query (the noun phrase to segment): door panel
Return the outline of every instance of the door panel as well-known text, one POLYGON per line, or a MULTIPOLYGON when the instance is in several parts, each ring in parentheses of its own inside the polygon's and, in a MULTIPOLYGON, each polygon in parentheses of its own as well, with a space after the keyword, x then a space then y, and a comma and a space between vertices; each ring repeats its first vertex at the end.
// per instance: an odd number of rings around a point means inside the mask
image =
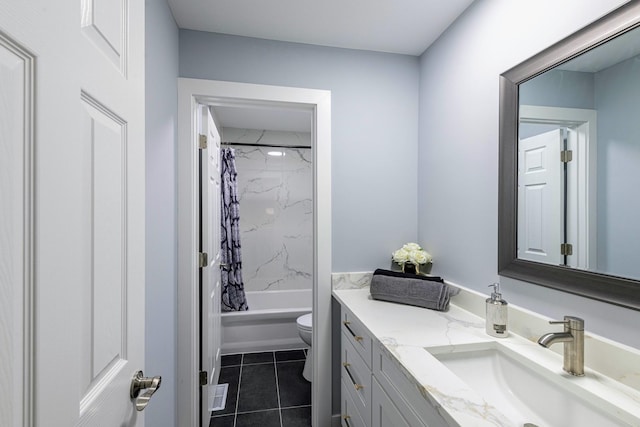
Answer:
POLYGON ((207 371, 209 380, 207 386, 201 388, 202 399, 201 416, 202 426, 207 426, 211 415, 209 405, 210 398, 209 394, 218 382, 220 366, 221 328, 220 251, 220 202, 220 145, 221 139, 208 107, 201 107, 200 133, 207 136, 207 148, 201 151, 201 203, 200 212, 202 216, 201 227, 201 243, 202 251, 208 254, 208 265, 202 269, 201 296, 201 369, 207 371))
POLYGON ((123 28, 128 28, 129 23, 127 12, 129 8, 129 0, 81 0, 82 12, 81 27, 84 34, 95 46, 123 75, 127 72, 125 67, 127 58, 126 52, 127 44, 127 33, 123 32, 123 28))
POLYGON ((91 204, 86 208, 91 214, 86 235, 91 236, 88 247, 91 269, 88 276, 82 305, 91 308, 83 312, 84 337, 82 353, 89 356, 83 359, 84 367, 82 384, 86 389, 81 405, 81 417, 89 406, 90 400, 120 370, 127 357, 125 344, 127 331, 123 316, 127 310, 125 297, 127 293, 125 243, 127 239, 127 219, 123 214, 127 209, 124 190, 126 157, 126 126, 122 119, 87 95, 82 93, 84 112, 81 137, 86 144, 82 163, 90 166, 85 169, 86 181, 84 198, 91 204))
MULTIPOLYGON (((0 4, 0 34, 11 40, 33 58, 33 70, 24 69, 21 83, 4 70, 0 75, 0 105, 4 105, 9 95, 5 88, 24 91, 19 94, 24 100, 32 96, 33 104, 23 104, 23 123, 33 112, 34 169, 25 177, 34 179, 34 312, 25 311, 21 334, 28 337, 29 322, 34 321, 33 352, 20 371, 31 391, 23 391, 23 423, 12 422, 6 425, 22 425, 33 415, 32 425, 72 426, 79 425, 142 426, 143 418, 134 408, 129 389, 134 372, 143 368, 144 346, 144 2, 93 0, 51 2, 47 0, 3 0, 0 4), (29 94, 29 80, 38 91, 29 94)), ((29 148, 16 134, 10 139, 25 151, 29 148)), ((4 50, 0 55, 0 64, 14 64, 4 50)), ((7 119, 18 123, 19 115, 7 118, 1 109, 2 130, 7 119)), ((28 185, 22 188, 22 197, 28 197, 28 185)), ((26 122, 23 130, 31 130, 26 122)))

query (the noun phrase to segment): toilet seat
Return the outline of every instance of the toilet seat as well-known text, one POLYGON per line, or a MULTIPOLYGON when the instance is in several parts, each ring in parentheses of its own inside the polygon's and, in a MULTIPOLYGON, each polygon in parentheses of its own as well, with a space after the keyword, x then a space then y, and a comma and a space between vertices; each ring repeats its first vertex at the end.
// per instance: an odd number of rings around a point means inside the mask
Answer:
POLYGON ((312 313, 308 313, 297 318, 297 324, 299 329, 311 331, 312 329, 312 313))

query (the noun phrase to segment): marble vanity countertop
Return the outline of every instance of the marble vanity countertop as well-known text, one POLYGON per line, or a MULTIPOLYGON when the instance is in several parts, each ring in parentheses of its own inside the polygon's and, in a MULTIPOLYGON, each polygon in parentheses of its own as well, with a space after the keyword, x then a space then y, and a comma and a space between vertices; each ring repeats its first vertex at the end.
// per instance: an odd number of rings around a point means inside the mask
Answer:
POLYGON ((414 383, 425 399, 436 408, 451 426, 522 426, 522 422, 509 419, 496 408, 487 403, 483 398, 449 370, 426 349, 441 347, 452 348, 465 345, 499 345, 504 346, 530 359, 540 366, 555 371, 560 376, 567 377, 583 390, 587 400, 592 396, 595 404, 597 398, 604 396, 624 424, 640 426, 640 392, 608 377, 585 367, 586 376, 582 377, 571 377, 562 370, 562 358, 559 354, 541 347, 530 340, 512 333, 506 338, 497 339, 486 335, 484 319, 454 304, 455 297, 447 312, 439 312, 422 308, 374 300, 370 296, 369 287, 359 289, 333 290, 333 296, 362 322, 372 337, 382 344, 383 350, 392 357, 410 381, 414 383))

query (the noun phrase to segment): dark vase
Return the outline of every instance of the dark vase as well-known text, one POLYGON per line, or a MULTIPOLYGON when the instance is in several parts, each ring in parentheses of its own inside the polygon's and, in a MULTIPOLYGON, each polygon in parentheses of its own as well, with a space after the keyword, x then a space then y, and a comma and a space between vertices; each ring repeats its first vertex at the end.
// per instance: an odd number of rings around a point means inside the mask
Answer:
POLYGON ((419 268, 418 266, 414 264, 409 262, 405 262, 402 266, 402 270, 404 273, 413 274, 419 274, 419 268))
POLYGON ((401 271, 405 273, 421 275, 429 275, 431 271, 432 267, 432 263, 427 263, 419 265, 414 264, 409 262, 405 262, 401 267, 401 271))
POLYGON ((432 267, 432 263, 431 262, 417 266, 409 262, 401 264, 397 263, 392 260, 391 263, 391 270, 401 272, 414 274, 425 275, 429 275, 431 271, 432 267))

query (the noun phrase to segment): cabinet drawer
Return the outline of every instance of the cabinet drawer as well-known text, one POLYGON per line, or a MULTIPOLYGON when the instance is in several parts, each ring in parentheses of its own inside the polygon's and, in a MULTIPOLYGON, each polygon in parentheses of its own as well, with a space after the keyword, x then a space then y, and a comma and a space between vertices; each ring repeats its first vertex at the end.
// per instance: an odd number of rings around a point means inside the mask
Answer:
POLYGON ((341 397, 342 401, 341 416, 341 423, 342 427, 369 427, 369 425, 365 424, 352 399, 349 390, 348 390, 351 384, 346 384, 345 381, 341 381, 341 397))
POLYGON ((347 335, 343 333, 341 346, 342 350, 341 361, 341 377, 343 382, 347 387, 347 391, 350 395, 360 414, 367 425, 370 425, 371 403, 371 370, 364 362, 352 344, 350 339, 347 335))
POLYGON ((374 379, 372 383, 372 420, 371 427, 426 427, 412 411, 402 411, 396 407, 388 395, 382 389, 378 382, 374 379))
POLYGON ((415 384, 407 378, 396 363, 388 356, 384 352, 378 345, 375 345, 373 351, 373 367, 372 372, 375 379, 373 382, 378 382, 389 398, 400 411, 403 415, 412 412, 421 422, 417 426, 438 427, 446 427, 448 425, 439 413, 436 408, 429 403, 418 391, 415 384))
POLYGON ((371 338, 363 324, 350 312, 343 307, 342 306, 341 317, 342 325, 341 325, 343 334, 345 334, 349 341, 358 352, 369 368, 371 368, 372 352, 372 342, 371 338))

